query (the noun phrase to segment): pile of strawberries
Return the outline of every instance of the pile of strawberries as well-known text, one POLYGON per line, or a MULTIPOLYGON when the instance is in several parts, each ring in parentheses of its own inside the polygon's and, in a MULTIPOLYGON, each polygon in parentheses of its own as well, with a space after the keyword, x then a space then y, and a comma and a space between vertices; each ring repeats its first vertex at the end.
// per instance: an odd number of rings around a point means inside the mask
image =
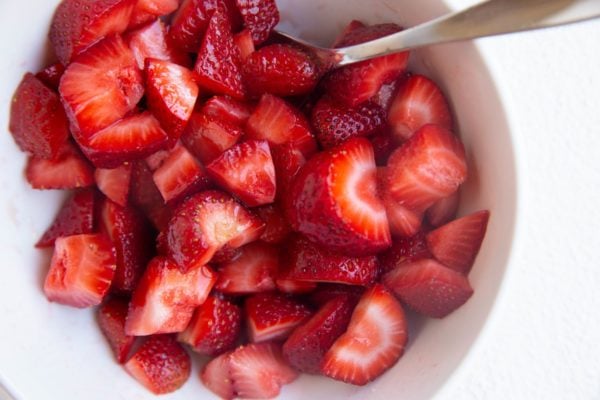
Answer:
MULTIPOLYGON (((274 0, 183 0, 75 0, 63 0, 54 14, 49 36, 58 61, 35 74, 27 73, 15 92, 11 110, 10 130, 18 147, 28 155, 25 177, 33 188, 72 190, 57 217, 36 245, 55 249, 43 290, 50 301, 80 308, 98 306, 98 322, 117 359, 132 376, 156 394, 175 391, 189 378, 192 361, 186 349, 214 358, 203 367, 199 379, 222 398, 271 398, 302 372, 323 375, 356 385, 365 385, 393 366, 402 355, 408 339, 404 306, 433 319, 445 317, 466 302, 473 292, 467 278, 484 236, 490 212, 481 211, 455 220, 459 188, 467 177, 467 161, 462 143, 452 132, 453 122, 447 102, 437 85, 424 76, 407 73, 408 53, 399 53, 328 71, 309 53, 271 32, 280 19, 274 0)), ((334 46, 350 46, 401 30, 395 23, 367 26, 353 20, 336 41, 334 46)))

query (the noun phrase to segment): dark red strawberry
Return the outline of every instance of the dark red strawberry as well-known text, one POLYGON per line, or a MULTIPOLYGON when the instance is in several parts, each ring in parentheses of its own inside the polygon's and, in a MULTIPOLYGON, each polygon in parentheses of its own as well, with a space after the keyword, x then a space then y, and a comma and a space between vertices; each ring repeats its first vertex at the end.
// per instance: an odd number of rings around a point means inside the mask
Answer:
POLYGON ((456 216, 460 201, 460 191, 458 190, 448 197, 439 200, 426 210, 426 216, 427 220, 431 226, 438 227, 453 220, 456 216))
POLYGON ((212 116, 202 113, 192 113, 192 115, 181 139, 183 143, 191 153, 206 165, 210 163, 221 155, 226 150, 235 145, 243 133, 240 127, 219 115, 212 116))
POLYGON ((455 220, 448 223, 428 233, 426 237, 427 245, 429 249, 435 258, 447 267, 464 274, 468 274, 478 253, 485 235, 490 213, 486 209, 455 220))
POLYGON ((57 157, 69 136, 69 128, 68 121, 58 95, 32 74, 27 72, 13 95, 10 113, 9 129, 15 142, 21 150, 37 158, 46 159, 52 159, 57 157))
POLYGON ((232 248, 226 245, 216 252, 211 261, 212 262, 218 264, 226 264, 234 261, 241 256, 243 247, 232 248))
POLYGON ((81 234, 56 239, 54 250, 49 270, 44 283, 44 292, 49 301, 80 308, 84 308, 100 304, 108 291, 115 272, 116 264, 114 248, 108 239, 100 234, 81 234))
POLYGON ((338 48, 343 47, 344 42, 346 42, 348 37, 350 33, 357 29, 367 27, 364 23, 358 20, 352 20, 341 32, 338 36, 334 41, 332 45, 333 48, 338 48))
POLYGON ((253 111, 251 104, 238 100, 232 98, 228 96, 214 96, 205 102, 201 109, 201 113, 209 117, 215 118, 218 120, 226 120, 243 127, 253 111))
POLYGON ((132 205, 140 208, 140 209, 159 231, 165 230, 171 215, 171 209, 165 205, 161 194, 154 182, 152 172, 144 161, 138 161, 133 163, 132 170, 131 189, 131 193, 130 197, 132 205))
POLYGON ((302 294, 309 293, 316 289, 317 285, 315 282, 300 281, 288 279, 278 278, 275 281, 276 286, 278 291, 289 294, 302 294))
POLYGON ((145 59, 150 58, 168 61, 179 64, 186 67, 190 66, 191 61, 188 54, 174 47, 167 38, 167 30, 164 24, 160 19, 156 19, 155 21, 136 30, 127 34, 124 38, 128 44, 136 60, 139 70, 145 69, 145 59))
POLYGON ((386 23, 371 25, 366 25, 359 21, 351 21, 343 35, 338 42, 335 47, 340 48, 362 43, 377 39, 384 36, 387 36, 402 30, 401 27, 393 23, 386 23))
POLYGON ((131 16, 131 19, 128 28, 136 27, 148 22, 155 20, 159 17, 165 16, 175 11, 179 6, 179 0, 137 0, 131 16))
POLYGON ((35 77, 41 81, 49 88, 58 93, 59 82, 65 70, 64 65, 59 62, 57 62, 47 66, 47 67, 37 73, 36 73, 35 77))
POLYGON ((275 244, 282 243, 291 231, 291 228, 284 215, 284 214, 279 205, 275 204, 271 204, 254 209, 258 215, 266 224, 264 233, 261 235, 260 239, 266 243, 275 244))
POLYGON ((234 260, 226 264, 222 264, 219 270, 219 278, 215 288, 221 292, 234 295, 264 292, 271 291, 275 289, 274 279, 277 273, 279 261, 277 249, 267 244, 260 242, 255 242, 243 247, 241 255, 234 260))
POLYGON ((113 169, 96 169, 94 175, 97 187, 108 198, 123 207, 127 205, 129 196, 132 166, 130 163, 125 163, 118 167, 113 169))
POLYGON ((200 373, 200 379, 207 388, 222 399, 229 400, 233 399, 235 396, 233 385, 229 371, 229 363, 230 353, 225 353, 209 361, 202 369, 200 373))
POLYGON ((382 166, 386 165, 388 160, 390 156, 399 146, 396 140, 392 135, 389 126, 386 126, 385 128, 377 132, 369 138, 369 139, 373 146, 375 157, 376 162, 377 166, 382 166))
POLYGON ((343 284, 319 283, 314 292, 310 293, 308 300, 312 305, 320 308, 330 301, 340 296, 349 297, 355 300, 355 305, 366 290, 365 286, 358 286, 343 284))
POLYGON ((155 394, 164 394, 172 392, 180 388, 189 378, 191 371, 191 362, 190 357, 183 348, 172 335, 157 335, 147 338, 141 346, 124 366, 126 371, 139 382, 155 394))
POLYGON ((419 211, 415 211, 404 206, 403 202, 394 200, 391 196, 384 194, 383 199, 391 233, 395 237, 410 237, 416 234, 421 229, 423 218, 423 214, 419 211))
POLYGON ((281 199, 288 193, 294 179, 302 167, 306 162, 306 158, 301 151, 289 144, 285 145, 273 146, 271 151, 276 173, 277 198, 281 199))
POLYGON ((241 60, 247 59, 255 50, 254 42, 253 42, 251 30, 245 29, 244 30, 234 35, 234 42, 238 48, 241 60))
POLYGON ((404 312, 399 302, 380 283, 365 291, 352 315, 346 332, 339 337, 325 355, 321 367, 321 373, 334 379, 357 385, 364 385, 378 377, 395 364, 402 355, 408 339, 408 328, 404 312))
POLYGON ((236 0, 237 6, 241 14, 245 27, 250 31, 255 44, 260 44, 268 38, 273 29, 278 23, 280 18, 278 9, 275 0, 236 0))
POLYGON ((135 337, 125 334, 125 324, 128 307, 128 301, 121 298, 114 297, 106 301, 98 308, 97 315, 97 320, 100 328, 109 343, 112 350, 118 362, 122 364, 126 362, 129 354, 135 341, 135 337))
POLYGON ((409 263, 425 258, 431 258, 431 254, 427 246, 425 239, 426 232, 420 231, 413 236, 394 239, 392 247, 384 252, 379 254, 378 258, 380 262, 381 272, 386 273, 395 269, 404 264, 409 263))

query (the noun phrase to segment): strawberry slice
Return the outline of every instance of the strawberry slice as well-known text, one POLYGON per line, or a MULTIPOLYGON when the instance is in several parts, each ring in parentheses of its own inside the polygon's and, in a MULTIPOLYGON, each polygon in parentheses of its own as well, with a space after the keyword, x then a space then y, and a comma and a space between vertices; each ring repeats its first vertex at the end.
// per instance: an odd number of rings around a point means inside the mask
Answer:
POLYGON ((323 306, 330 301, 340 296, 349 297, 355 300, 354 305, 358 302, 359 298, 364 294, 366 288, 362 286, 356 286, 344 284, 320 283, 315 290, 315 291, 310 294, 308 299, 310 304, 319 308, 323 306))
POLYGON ((217 191, 204 191, 187 198, 184 202, 177 207, 166 229, 167 254, 177 263, 182 270, 187 270, 196 265, 205 265, 219 249, 226 245, 236 248, 258 239, 264 230, 264 223, 225 193, 217 191))
POLYGON ((165 205, 161 194, 154 182, 152 172, 144 161, 132 162, 131 196, 130 197, 132 205, 139 207, 140 209, 159 231, 165 230, 168 224, 172 211, 169 207, 165 205))
POLYGON ((205 302, 196 310, 192 319, 186 330, 182 332, 178 335, 178 340, 191 346, 194 351, 201 354, 211 356, 216 356, 234 348, 240 337, 242 326, 242 312, 239 306, 221 294, 216 293, 209 296, 205 302))
POLYGON ((103 334, 106 338, 118 362, 122 365, 126 361, 135 341, 135 337, 125 333, 125 323, 128 307, 128 301, 121 298, 114 297, 106 301, 98 308, 97 315, 97 320, 100 328, 103 334))
POLYGON ((278 146, 272 146, 271 152, 276 173, 276 178, 277 198, 280 199, 284 198, 289 191, 296 176, 302 167, 306 162, 306 158, 302 152, 290 144, 278 146))
POLYGON ((472 296, 473 291, 466 277, 462 274, 447 267, 432 259, 423 259, 408 263, 405 263, 383 276, 382 282, 412 309, 419 313, 432 318, 443 318, 451 313, 464 304, 472 296))
POLYGON ((338 337, 344 333, 349 323, 356 301, 349 296, 340 295, 332 299, 322 307, 307 321, 296 328, 287 339, 283 346, 283 355, 293 368, 299 371, 312 374, 320 374, 322 361, 326 353, 331 347, 338 337))
POLYGON ((481 246, 486 231, 490 213, 486 209, 455 220, 448 223, 428 233, 426 237, 427 245, 434 257, 444 265, 465 275, 469 273, 472 266, 481 246))
POLYGON ((37 158, 46 159, 52 159, 57 157, 69 136, 69 130, 68 121, 58 95, 32 74, 26 73, 13 96, 10 113, 9 129, 15 142, 21 150, 28 153, 37 158))
POLYGON ((270 291, 275 289, 274 277, 276 276, 279 263, 278 252, 276 248, 264 243, 256 242, 243 247, 240 255, 235 259, 228 263, 222 264, 219 270, 219 278, 215 286, 216 289, 224 293, 235 295, 255 293, 270 291))
POLYGON ((235 395, 233 384, 229 371, 229 363, 230 353, 225 353, 209 361, 202 369, 200 373, 200 378, 203 384, 211 391, 221 398, 227 400, 233 399, 235 395))
POLYGON ((112 36, 98 43, 77 57, 73 61, 67 68, 61 80, 59 89, 64 105, 73 127, 73 134, 80 143, 85 141, 94 133, 112 124, 134 109, 143 94, 144 90, 141 73, 137 66, 134 56, 120 36, 112 36))
POLYGON ((320 144, 326 149, 334 147, 353 137, 362 137, 369 136, 379 131, 385 127, 386 121, 385 111, 381 107, 374 103, 370 102, 366 102, 354 107, 348 107, 339 103, 327 96, 323 96, 317 103, 312 111, 311 122, 315 129, 317 138, 320 144))
POLYGON ((207 166, 207 171, 214 181, 251 207, 272 203, 275 197, 276 189, 275 170, 268 142, 250 140, 245 142, 238 144, 227 150, 207 166))
POLYGON ((177 265, 166 257, 156 256, 148 265, 138 285, 133 293, 129 308, 126 324, 126 333, 130 335, 142 336, 166 333, 181 332, 187 327, 193 315, 194 309, 206 300, 216 279, 216 275, 208 266, 200 265, 194 267, 185 273, 181 272, 177 265))
POLYGON ((255 46, 253 40, 251 30, 245 29, 239 32, 234 35, 234 42, 237 47, 239 51, 241 61, 247 59, 255 50, 255 46))
POLYGON ((244 126, 246 123, 252 112, 252 105, 242 101, 234 99, 228 96, 214 96, 205 102, 201 109, 201 113, 207 116, 216 118, 218 120, 227 120, 239 126, 244 126))
POLYGON ((391 233, 395 237, 410 237, 416 234, 421 229, 423 218, 422 212, 414 211, 408 208, 400 201, 396 201, 390 196, 384 194, 384 203, 391 233))
POLYGON ((230 122, 229 118, 218 115, 210 116, 203 113, 193 113, 185 130, 181 139, 183 143, 193 155, 206 165, 210 163, 221 155, 226 150, 234 146, 243 134, 243 132, 237 124, 230 122))
POLYGON ((256 45, 263 43, 269 36, 274 28, 279 22, 280 16, 275 0, 236 0, 236 4, 241 14, 244 25, 251 33, 252 39, 256 45))
POLYGON ((81 234, 56 239, 50 267, 44 283, 44 292, 49 301, 80 308, 84 308, 100 304, 108 291, 116 269, 115 251, 110 241, 102 235, 96 234, 81 234))
POLYGON ((381 284, 377 284, 364 293, 354 311, 346 332, 337 339, 325 355, 322 364, 322 373, 334 379, 357 385, 364 385, 378 377, 393 365, 402 355, 408 339, 407 323, 404 312, 399 302, 381 284))
POLYGON ((104 37, 113 34, 123 33, 128 26, 135 4, 136 0, 64 0, 57 6, 50 28, 49 39, 60 62, 64 65, 68 65, 71 60, 80 53, 104 37))
POLYGON ((147 338, 141 346, 124 366, 125 370, 140 383, 155 394, 164 394, 172 392, 180 388, 189 378, 191 371, 191 359, 184 349, 175 339, 172 335, 158 335, 147 338))
POLYGON ((451 195, 438 201, 426 210, 426 218, 430 225, 434 227, 438 227, 451 221, 456 218, 457 213, 460 201, 460 192, 458 190, 451 195))
POLYGON ((113 169, 96 169, 94 175, 95 181, 98 188, 106 197, 123 207, 127 205, 129 194, 131 178, 132 167, 130 163, 125 163, 118 167, 113 169))
POLYGON ((360 28, 365 28, 366 26, 364 23, 358 20, 352 20, 341 32, 338 36, 333 42, 332 47, 337 48, 343 47, 344 43, 348 40, 350 33, 360 28))
POLYGON ((425 125, 430 124, 436 124, 448 130, 452 129, 452 118, 447 100, 441 91, 434 82, 422 75, 412 75, 401 86, 398 93, 391 104, 389 113, 388 120, 396 135, 400 140, 407 140, 418 130, 425 125))
POLYGON ((431 258, 431 254, 427 246, 425 239, 426 232, 420 231, 412 237, 395 238, 391 248, 380 254, 378 256, 382 273, 386 273, 395 269, 404 264, 409 263, 426 258, 431 258))
POLYGON ((293 330, 311 316, 312 312, 307 306, 292 297, 278 293, 258 293, 245 299, 245 311, 247 322, 248 334, 250 341, 256 343, 261 342, 282 340, 288 337, 293 330))
POLYGON ((291 228, 288 223, 281 208, 276 204, 272 204, 256 208, 255 210, 257 214, 265 223, 265 230, 260 238, 263 242, 271 244, 278 244, 284 241, 287 236, 291 233, 291 228))
POLYGON ((168 61, 187 67, 192 63, 188 54, 173 46, 168 39, 167 34, 167 30, 164 24, 160 19, 156 19, 155 21, 136 30, 125 35, 125 39, 135 58, 139 69, 142 70, 145 68, 145 59, 150 58, 168 61))
POLYGON ((59 62, 57 62, 47 66, 47 67, 35 74, 35 77, 44 83, 47 87, 51 89, 55 92, 58 92, 59 83, 61 78, 64 73, 65 69, 64 65, 59 62))
POLYGON ((41 248, 54 246, 56 238, 82 234, 88 234, 94 232, 94 212, 96 200, 95 191, 92 189, 83 189, 72 194, 63 205, 52 223, 37 242, 35 246, 41 248))
POLYGON ((311 240, 335 251, 355 256, 374 254, 388 247, 392 243, 384 207, 377 195, 376 168, 371 144, 365 138, 352 138, 336 148, 318 154, 308 161, 297 175, 288 194, 288 219, 295 230, 305 235, 311 240))
POLYGON ((173 13, 179 6, 179 0, 137 0, 131 16, 131 19, 128 28, 133 28, 154 20, 158 17, 164 16, 173 13))
POLYGON ((318 285, 314 282, 298 281, 296 280, 286 279, 278 277, 275 281, 276 286, 278 291, 289 294, 302 294, 309 293, 315 290, 318 285))

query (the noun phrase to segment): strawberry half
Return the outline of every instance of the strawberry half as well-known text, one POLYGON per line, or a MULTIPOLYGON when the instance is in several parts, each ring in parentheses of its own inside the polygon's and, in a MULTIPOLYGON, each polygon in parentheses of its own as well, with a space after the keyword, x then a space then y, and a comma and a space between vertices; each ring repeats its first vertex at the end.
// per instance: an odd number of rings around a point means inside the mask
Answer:
POLYGON ((229 363, 230 353, 225 353, 210 360, 202 369, 200 373, 200 380, 208 389, 221 398, 227 400, 233 399, 235 395, 233 384, 229 371, 229 363))
POLYGON ((377 195, 376 170, 372 146, 365 138, 354 138, 333 149, 318 154, 308 161, 297 175, 288 194, 288 219, 295 230, 305 235, 313 241, 338 252, 356 256, 374 254, 388 247, 392 243, 384 207, 377 195))
POLYGON ((186 148, 203 163, 207 165, 217 158, 226 150, 235 145, 243 134, 243 132, 239 126, 231 122, 228 118, 224 118, 220 115, 211 116, 203 113, 193 113, 181 139, 186 148))
POLYGON ((227 120, 239 126, 243 126, 245 125, 253 110, 251 104, 238 100, 232 98, 228 96, 217 96, 212 97, 204 103, 201 109, 201 113, 209 117, 213 117, 219 120, 227 120))
POLYGON ((236 4, 243 19, 244 25, 251 33, 252 39, 256 45, 263 43, 269 36, 274 28, 279 22, 280 16, 275 0, 236 0, 236 4))
POLYGON ((385 273, 393 270, 404 264, 413 262, 425 258, 431 258, 431 254, 427 246, 425 239, 426 232, 420 231, 413 236, 394 239, 392 247, 384 252, 378 255, 382 273, 385 273))
POLYGON ((265 223, 265 230, 260 238, 263 242, 271 244, 278 244, 284 241, 287 236, 291 233, 291 228, 288 223, 281 208, 276 204, 272 204, 257 208, 254 210, 257 214, 265 223))
POLYGON ((94 175, 95 181, 98 188, 105 196, 121 206, 127 206, 130 188, 132 167, 130 163, 125 163, 118 167, 113 169, 96 169, 94 175))
POLYGON ((65 70, 65 66, 59 62, 57 62, 47 66, 42 70, 35 74, 35 77, 41 81, 49 88, 55 92, 58 92, 59 83, 65 70))
POLYGON ((156 19, 155 21, 137 30, 128 33, 124 38, 132 52, 136 60, 139 70, 145 69, 145 62, 147 58, 169 61, 186 67, 190 65, 191 61, 188 54, 172 46, 167 36, 167 30, 164 24, 160 19, 156 19))
POLYGON ((460 201, 460 192, 458 190, 448 197, 439 200, 426 210, 426 216, 427 220, 431 226, 438 227, 455 219, 458 209, 460 201))
POLYGON ((136 27, 148 22, 155 20, 159 17, 165 16, 175 11, 179 6, 179 0, 137 0, 131 16, 131 19, 128 28, 136 27))
POLYGON ((399 302, 381 284, 377 284, 364 293, 354 311, 346 332, 337 339, 324 357, 321 368, 323 374, 332 378, 356 385, 364 385, 378 377, 398 361, 402 355, 408 339, 407 323, 404 312, 399 302))
POLYGON ((84 308, 100 304, 108 291, 116 269, 115 251, 110 241, 102 235, 96 234, 81 234, 72 236, 57 238, 49 270, 44 283, 44 292, 49 301, 80 308, 84 308))
POLYGON ((118 362, 122 364, 126 361, 135 341, 135 337, 125 333, 125 324, 128 307, 128 301, 121 298, 114 297, 106 301, 98 308, 97 315, 97 320, 100 328, 103 334, 106 338, 118 362))

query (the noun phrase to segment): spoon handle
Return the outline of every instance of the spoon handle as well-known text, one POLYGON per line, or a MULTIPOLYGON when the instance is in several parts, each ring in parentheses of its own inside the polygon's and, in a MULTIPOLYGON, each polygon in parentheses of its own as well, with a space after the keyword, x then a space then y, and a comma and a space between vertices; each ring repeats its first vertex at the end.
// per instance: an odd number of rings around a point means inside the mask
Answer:
POLYGON ((483 37, 561 25, 585 20, 600 17, 600 0, 489 0, 459 12, 453 13, 403 31, 372 41, 336 50, 339 65, 345 65, 376 57, 409 49, 435 44, 483 37))

